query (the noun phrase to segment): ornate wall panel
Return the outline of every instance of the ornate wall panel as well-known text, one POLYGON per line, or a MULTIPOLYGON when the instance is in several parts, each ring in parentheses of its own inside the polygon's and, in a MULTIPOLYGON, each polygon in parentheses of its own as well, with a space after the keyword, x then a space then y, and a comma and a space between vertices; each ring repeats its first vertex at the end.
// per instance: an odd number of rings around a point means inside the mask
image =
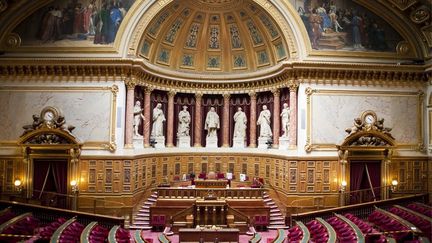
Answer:
POLYGON ((23 132, 22 127, 30 121, 33 114, 39 114, 42 109, 47 106, 54 106, 61 109, 69 125, 75 126, 74 135, 84 143, 84 148, 91 149, 115 149, 115 133, 117 94, 118 86, 114 85, 110 86, 93 87, 89 86, 78 87, 74 86, 38 86, 34 87, 26 86, 0 86, 0 102, 5 105, 1 105, 0 110, 1 114, 0 121, 4 129, 0 130, 1 144, 16 144, 16 141, 23 132))
POLYGON ((392 133, 395 138, 399 148, 418 150, 424 150, 423 137, 423 92, 374 91, 350 90, 338 90, 316 89, 306 88, 307 102, 307 139, 306 150, 335 149, 335 144, 341 144, 346 135, 344 130, 352 126, 354 118, 358 117, 364 110, 372 110, 376 112, 378 116, 385 119, 386 125, 392 128, 392 133), (356 104, 355 106, 348 104, 356 104))
POLYGON ((423 159, 414 160, 410 159, 397 158, 393 160, 390 166, 390 175, 392 176, 391 180, 395 179, 399 182, 397 190, 411 192, 418 192, 423 190, 428 187, 428 172, 430 165, 428 167, 428 161, 423 159))

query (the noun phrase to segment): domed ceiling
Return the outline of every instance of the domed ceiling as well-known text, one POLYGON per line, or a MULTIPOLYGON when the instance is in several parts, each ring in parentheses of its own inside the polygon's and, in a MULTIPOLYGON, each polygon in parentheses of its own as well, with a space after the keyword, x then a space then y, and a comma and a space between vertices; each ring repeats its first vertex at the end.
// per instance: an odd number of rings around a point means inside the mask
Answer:
POLYGON ((147 27, 141 40, 140 48, 140 55, 150 62, 159 66, 184 72, 247 72, 272 66, 288 57, 285 41, 280 29, 266 11, 249 0, 178 0, 169 5, 160 12, 147 27))

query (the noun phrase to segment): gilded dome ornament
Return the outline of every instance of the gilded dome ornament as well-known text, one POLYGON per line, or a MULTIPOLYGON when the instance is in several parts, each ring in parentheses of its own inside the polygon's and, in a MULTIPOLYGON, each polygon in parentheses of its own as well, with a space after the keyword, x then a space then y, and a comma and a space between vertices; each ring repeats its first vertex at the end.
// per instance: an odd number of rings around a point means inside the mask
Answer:
POLYGON ((15 33, 10 33, 5 40, 5 41, 4 45, 9 48, 16 48, 20 46, 21 44, 21 39, 19 35, 15 33))
POLYGON ((424 5, 412 11, 410 15, 410 19, 415 23, 418 24, 422 23, 427 20, 430 19, 431 12, 430 12, 429 8, 424 5))
POLYGON ((406 55, 410 53, 411 49, 409 43, 405 41, 401 41, 401 43, 400 41, 396 47, 396 50, 399 55, 406 55))

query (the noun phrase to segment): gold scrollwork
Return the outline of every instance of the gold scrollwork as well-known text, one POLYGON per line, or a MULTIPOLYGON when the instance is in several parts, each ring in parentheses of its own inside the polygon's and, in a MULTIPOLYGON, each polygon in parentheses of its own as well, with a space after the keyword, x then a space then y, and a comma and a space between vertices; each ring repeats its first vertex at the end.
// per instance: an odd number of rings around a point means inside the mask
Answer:
POLYGON ((431 14, 430 9, 424 5, 421 6, 411 12, 410 17, 411 21, 412 21, 417 24, 419 24, 429 19, 431 14))
POLYGON ((4 44, 6 47, 11 48, 16 48, 20 46, 21 44, 21 38, 18 34, 14 33, 10 33, 6 38, 4 44))
POLYGON ((417 2, 417 0, 388 0, 396 6, 401 10, 403 11, 405 10, 417 2))
POLYGON ((426 40, 427 43, 429 47, 432 47, 432 25, 426 25, 421 28, 421 31, 426 40))
POLYGON ((308 143, 304 146, 304 148, 305 152, 310 153, 312 150, 312 144, 308 143))
POLYGON ((402 41, 398 43, 396 47, 396 52, 400 55, 406 55, 410 53, 411 49, 409 43, 405 41, 402 41))
POLYGON ((4 11, 8 8, 8 5, 6 0, 0 0, 0 13, 4 11))

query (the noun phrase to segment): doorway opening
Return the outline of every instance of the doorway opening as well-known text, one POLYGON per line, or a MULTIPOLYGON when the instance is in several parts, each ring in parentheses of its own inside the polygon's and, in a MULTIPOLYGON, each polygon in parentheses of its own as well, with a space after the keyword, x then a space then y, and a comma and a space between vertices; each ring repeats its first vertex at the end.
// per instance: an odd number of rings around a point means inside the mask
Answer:
POLYGON ((68 189, 68 159, 33 159, 33 198, 39 200, 41 203, 43 205, 60 208, 67 208, 68 204, 68 195, 67 197, 68 189))
POLYGON ((373 160, 369 161, 359 160, 350 161, 350 204, 381 200, 381 160, 373 160))

